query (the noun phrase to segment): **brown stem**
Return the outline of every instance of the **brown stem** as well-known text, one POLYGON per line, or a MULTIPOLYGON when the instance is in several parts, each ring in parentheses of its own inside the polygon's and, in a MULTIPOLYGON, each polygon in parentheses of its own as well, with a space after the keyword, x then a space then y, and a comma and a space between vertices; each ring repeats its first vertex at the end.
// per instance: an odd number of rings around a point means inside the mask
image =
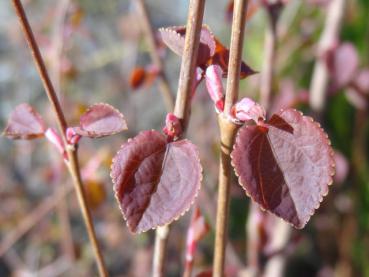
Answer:
POLYGON ((190 98, 193 81, 195 77, 195 71, 198 53, 200 35, 204 11, 205 0, 190 0, 189 9, 186 29, 185 44, 182 57, 181 67, 174 113, 177 117, 181 119, 183 124, 182 129, 185 130, 187 126, 190 110, 190 98))
POLYGON ((77 197, 88 234, 90 242, 92 246, 94 253, 100 276, 108 276, 101 250, 99 246, 94 228, 92 217, 87 203, 85 191, 83 185, 78 160, 78 154, 76 149, 71 148, 67 148, 67 152, 69 160, 68 165, 69 172, 73 180, 74 186, 76 191, 77 197))
POLYGON ((62 191, 57 191, 52 195, 50 196, 40 204, 33 210, 23 219, 20 222, 14 230, 6 235, 4 239, 1 241, 0 248, 0 258, 25 234, 43 218, 51 211, 56 207, 58 203, 64 201, 66 195, 72 191, 73 187, 69 185, 69 186, 65 185, 65 189, 62 191))
POLYGON ((164 276, 164 271, 165 259, 166 249, 168 240, 168 236, 170 229, 170 225, 165 225, 167 226, 158 227, 156 231, 155 238, 155 244, 153 260, 153 271, 152 273, 153 277, 159 277, 164 276))
POLYGON ((236 0, 234 3, 234 11, 232 23, 232 28, 230 48, 230 54, 228 68, 228 72, 226 89, 224 113, 229 116, 232 106, 237 102, 238 96, 240 74, 244 36, 245 25, 246 21, 246 15, 248 0, 236 0))
POLYGON ((318 46, 318 56, 315 65, 312 78, 310 89, 310 105, 313 111, 318 114, 322 112, 324 108, 326 99, 326 93, 328 85, 329 79, 329 72, 325 61, 322 57, 334 44, 338 40, 343 18, 344 11, 345 7, 345 0, 332 0, 329 5, 324 29, 319 41, 318 46))
POLYGON ((85 223, 91 244, 93 248, 97 265, 99 270, 100 276, 108 276, 103 258, 97 240, 90 211, 89 211, 83 187, 78 161, 77 152, 75 148, 69 146, 67 142, 66 135, 67 124, 54 88, 51 82, 42 57, 22 5, 21 0, 12 0, 13 5, 16 12, 26 39, 31 51, 32 55, 51 105, 55 113, 58 125, 64 144, 67 148, 67 156, 68 160, 67 163, 68 169, 73 181, 80 207, 85 223))
POLYGON ((246 15, 248 0, 236 0, 234 4, 234 10, 232 28, 230 50, 230 56, 228 68, 227 85, 225 99, 225 104, 224 113, 218 116, 218 121, 220 129, 220 142, 221 150, 219 172, 219 185, 218 192, 215 242, 213 270, 213 276, 218 277, 224 276, 224 270, 225 252, 227 241, 227 233, 229 209, 231 172, 232 172, 230 153, 233 146, 234 140, 238 127, 239 126, 229 120, 231 109, 238 99, 238 94, 243 45, 244 32, 246 20, 246 15))
POLYGON ((148 13, 144 0, 136 0, 136 4, 141 17, 141 22, 144 33, 145 33, 149 48, 150 55, 152 60, 154 64, 160 72, 159 79, 159 85, 165 105, 168 111, 172 111, 174 107, 174 100, 168 80, 164 70, 163 62, 158 52, 156 43, 155 34, 151 25, 150 19, 148 13))
POLYGON ((263 65, 261 73, 260 86, 260 104, 264 107, 267 112, 270 105, 272 93, 275 56, 277 41, 277 30, 276 25, 269 15, 269 21, 266 28, 264 46, 264 56, 263 65))
POLYGON ((219 171, 217 208, 215 236, 215 243, 214 254, 213 271, 214 277, 219 277, 224 276, 225 253, 227 242, 228 222, 229 212, 230 188, 232 173, 231 160, 230 155, 233 145, 235 136, 239 126, 230 121, 222 113, 218 117, 218 121, 220 129, 220 134, 221 138, 220 141, 221 149, 219 171))
MULTIPOLYGON (((185 45, 183 53, 179 80, 178 89, 174 111, 175 115, 182 120, 182 130, 186 130, 189 117, 190 107, 190 98, 194 76, 198 52, 202 22, 204 12, 205 0, 190 0, 186 30, 185 45)), ((156 235, 153 268, 153 276, 157 277, 164 276, 165 252, 167 243, 167 239, 169 230, 169 226, 165 226, 157 228, 156 235)), ((157 57, 159 61, 161 58, 157 57)))

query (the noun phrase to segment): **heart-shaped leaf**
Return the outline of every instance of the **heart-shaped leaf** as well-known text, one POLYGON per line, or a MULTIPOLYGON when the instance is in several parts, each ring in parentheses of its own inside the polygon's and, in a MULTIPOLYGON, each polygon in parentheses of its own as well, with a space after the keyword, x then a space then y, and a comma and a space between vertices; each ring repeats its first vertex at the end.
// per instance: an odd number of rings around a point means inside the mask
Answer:
POLYGON ((123 115, 120 112, 110 105, 103 103, 99 103, 91 106, 80 118, 80 126, 73 128, 77 134, 88 137, 95 138, 112 135, 127 129, 127 125, 123 115))
POLYGON ((153 228, 167 224, 178 218, 189 209, 195 198, 199 190, 202 176, 198 152, 195 146, 187 140, 180 140, 168 143, 166 137, 157 131, 152 130, 139 133, 136 137, 123 144, 113 160, 111 172, 111 177, 113 181, 116 197, 124 217, 130 230, 135 233, 143 232, 153 228))
MULTIPOLYGON (((183 52, 185 42, 186 26, 174 26, 172 27, 163 28, 159 29, 163 42, 175 53, 181 57, 183 52)), ((214 37, 212 33, 206 25, 203 25, 201 30, 200 37, 200 42, 198 54, 197 65, 203 65, 207 62, 210 57, 214 55, 216 46, 214 37)))
POLYGON ((335 167, 332 149, 328 137, 316 122, 293 109, 287 109, 273 115, 265 126, 255 126, 245 125, 239 130, 233 150, 231 154, 233 164, 241 185, 249 196, 263 208, 286 220, 297 228, 303 228, 313 213, 319 206, 322 199, 328 192, 328 187, 332 182, 335 167))
POLYGON ((3 135, 9 138, 14 139, 31 139, 38 138, 44 136, 44 133, 46 130, 45 124, 40 114, 35 111, 29 104, 24 103, 17 106, 11 114, 6 127, 3 133, 3 135))

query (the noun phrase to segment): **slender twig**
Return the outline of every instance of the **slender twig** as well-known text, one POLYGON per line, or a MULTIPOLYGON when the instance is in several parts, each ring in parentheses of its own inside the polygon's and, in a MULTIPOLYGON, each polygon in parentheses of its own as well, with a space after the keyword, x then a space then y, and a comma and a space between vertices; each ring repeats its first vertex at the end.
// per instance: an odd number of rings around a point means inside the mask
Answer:
POLYGON ((205 0, 190 0, 189 9, 186 29, 185 44, 183 52, 182 59, 178 88, 174 112, 175 115, 182 120, 183 130, 185 130, 187 126, 190 109, 190 99, 193 81, 195 77, 195 71, 198 52, 200 35, 204 10, 205 0))
POLYGON ((88 208, 78 163, 77 149, 68 145, 66 135, 67 124, 54 88, 52 84, 38 46, 20 0, 12 0, 16 12, 23 31, 27 42, 31 50, 32 55, 45 89, 45 91, 56 116, 57 122, 63 141, 66 146, 67 158, 67 166, 73 181, 81 211, 84 219, 91 244, 95 254, 95 258, 99 269, 100 276, 108 276, 100 248, 98 244, 96 234, 94 228, 91 214, 88 208))
POLYGON ((232 28, 230 48, 230 54, 228 68, 228 72, 226 88, 225 101, 224 113, 229 116, 231 109, 238 99, 238 95, 242 55, 243 46, 244 34, 246 19, 246 14, 248 2, 247 0, 236 0, 234 4, 234 11, 232 23, 232 28))
POLYGON ((227 241, 227 233, 230 193, 230 183, 232 174, 230 154, 238 127, 235 123, 229 120, 232 106, 236 103, 238 96, 239 85, 244 33, 246 19, 246 15, 248 0, 236 0, 234 4, 234 10, 232 28, 230 50, 230 57, 228 67, 228 73, 224 113, 218 116, 218 120, 220 128, 220 138, 221 150, 219 172, 219 184, 218 192, 215 243, 213 270, 213 276, 218 277, 224 276, 224 270, 225 252, 227 241))
POLYGON ((159 72, 159 77, 158 81, 159 85, 165 105, 168 111, 172 111, 174 107, 174 99, 171 90, 164 68, 162 60, 158 52, 157 43, 156 44, 155 34, 152 27, 146 5, 144 0, 135 0, 139 12, 141 17, 140 21, 149 47, 149 52, 152 60, 154 64, 157 68, 159 72))
POLYGON ((313 111, 318 114, 322 112, 324 108, 326 100, 326 93, 328 85, 329 79, 329 74, 328 69, 326 65, 326 61, 322 57, 334 44, 338 39, 341 28, 345 6, 345 0, 332 0, 329 5, 326 17, 325 26, 322 34, 319 41, 318 46, 318 56, 315 65, 312 78, 310 89, 310 105, 313 111))
POLYGON ((23 219, 20 222, 14 230, 6 235, 2 240, 0 246, 0 257, 4 255, 16 242, 43 218, 57 206, 61 202, 65 200, 65 196, 73 190, 73 186, 69 185, 65 185, 63 191, 57 191, 46 199, 33 210, 23 219))
POLYGON ((271 100, 273 85, 273 79, 275 60, 275 56, 277 41, 277 28, 276 23, 273 19, 271 14, 267 10, 268 14, 268 23, 266 27, 265 35, 264 48, 264 56, 263 65, 261 73, 260 84, 260 104, 268 111, 271 100))
POLYGON ((153 277, 158 277, 165 276, 164 273, 165 259, 166 251, 168 240, 168 236, 170 229, 168 224, 167 226, 163 226, 156 229, 155 238, 155 242, 153 258, 153 274, 152 272, 153 277))
MULTIPOLYGON (((202 22, 204 12, 205 0, 191 0, 189 6, 188 16, 186 30, 185 44, 182 59, 178 88, 174 112, 175 116, 182 120, 182 130, 185 131, 187 126, 190 110, 190 99, 193 81, 195 76, 195 70, 198 52, 202 22)), ((157 228, 154 253, 153 274, 154 277, 164 276, 165 251, 167 242, 167 238, 169 230, 169 226, 165 226, 157 228)))

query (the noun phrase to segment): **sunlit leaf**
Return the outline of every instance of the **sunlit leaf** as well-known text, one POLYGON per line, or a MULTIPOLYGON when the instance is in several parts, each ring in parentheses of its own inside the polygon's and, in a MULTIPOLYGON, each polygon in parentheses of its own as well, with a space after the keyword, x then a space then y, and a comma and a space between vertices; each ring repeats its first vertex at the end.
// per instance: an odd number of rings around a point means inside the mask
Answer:
POLYGON ((14 139, 32 139, 44 136, 44 133, 46 130, 45 124, 40 114, 35 111, 29 104, 25 103, 19 105, 15 108, 11 114, 6 127, 4 130, 3 135, 9 138, 14 139))
POLYGON ((331 183, 335 165, 333 155, 333 151, 327 136, 317 123, 293 109, 287 109, 273 115, 269 122, 262 126, 256 125, 245 125, 239 130, 231 157, 241 185, 249 196, 264 209, 269 211, 289 222, 297 228, 303 228, 319 205, 323 198, 328 192, 328 187, 331 183))
POLYGON ((127 125, 123 115, 120 112, 110 105, 103 103, 99 103, 91 106, 80 118, 80 126, 74 128, 74 129, 78 135, 94 138, 112 135, 120 132, 127 129, 127 125))
POLYGON ((179 217, 189 209, 195 198, 200 187, 201 179, 201 167, 198 152, 195 146, 187 140, 180 140, 172 142, 168 142, 166 137, 157 131, 152 130, 139 133, 136 137, 123 144, 113 160, 111 175, 114 185, 117 200, 130 230, 135 233, 143 232, 155 227, 165 225, 171 222, 179 217))

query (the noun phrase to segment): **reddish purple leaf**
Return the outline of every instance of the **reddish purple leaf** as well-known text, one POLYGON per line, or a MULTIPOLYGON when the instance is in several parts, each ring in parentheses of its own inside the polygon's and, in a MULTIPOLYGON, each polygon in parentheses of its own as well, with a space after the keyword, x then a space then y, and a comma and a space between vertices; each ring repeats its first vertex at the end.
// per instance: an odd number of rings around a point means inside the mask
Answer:
POLYGON ((339 89, 347 85, 351 82, 354 77, 357 70, 359 64, 359 60, 357 52, 354 46, 350 43, 343 43, 334 51, 332 59, 333 64, 331 65, 332 69, 332 78, 335 88, 339 89))
POLYGON ((43 136, 46 129, 45 124, 40 114, 35 111, 28 103, 24 103, 17 106, 11 114, 6 127, 3 133, 3 135, 9 138, 14 139, 31 139, 38 138, 43 136))
MULTIPOLYGON (((161 28, 159 31, 164 42, 173 52, 180 56, 182 56, 183 51, 185 42, 186 26, 172 26, 174 27, 161 28)), ((199 65, 203 65, 207 62, 210 57, 214 55, 216 46, 214 36, 205 24, 202 28, 200 36, 200 44, 199 48, 197 64, 199 65)))
POLYGON ((86 136, 88 137, 95 138, 112 135, 127 129, 127 125, 123 115, 120 112, 110 105, 102 103, 92 105, 81 117, 80 120, 80 126, 75 128, 76 133, 82 136, 86 136))
POLYGON ((111 175, 114 185, 115 194, 124 217, 130 230, 135 233, 143 232, 153 228, 167 224, 178 218, 189 209, 195 198, 200 188, 201 178, 202 178, 198 152, 195 146, 187 140, 180 140, 168 143, 166 137, 157 131, 152 130, 139 133, 136 137, 123 144, 113 160, 111 175))
POLYGON ((335 165, 333 155, 333 151, 327 136, 317 123, 293 109, 285 109, 274 115, 265 126, 255 126, 245 125, 239 130, 231 157, 241 185, 249 196, 263 208, 286 220, 297 228, 303 228, 319 205, 323 198, 328 192, 328 187, 331 183, 335 165))

